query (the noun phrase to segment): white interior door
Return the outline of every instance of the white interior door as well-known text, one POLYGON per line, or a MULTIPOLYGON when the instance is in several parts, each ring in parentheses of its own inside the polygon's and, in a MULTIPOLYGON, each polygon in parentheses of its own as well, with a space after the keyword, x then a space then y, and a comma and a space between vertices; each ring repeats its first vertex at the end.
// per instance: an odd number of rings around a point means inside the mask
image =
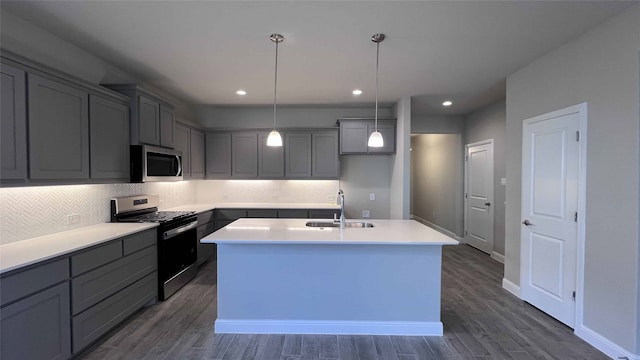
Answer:
POLYGON ((466 145, 465 168, 465 241, 470 245, 475 247, 480 250, 489 254, 493 251, 494 226, 493 195, 493 140, 485 141, 466 145))
POLYGON ((521 297, 526 301, 571 327, 575 326, 575 298, 576 282, 578 198, 580 148, 579 147, 579 134, 580 118, 578 112, 569 113, 556 112, 524 121, 523 127, 522 180, 521 273, 521 297))

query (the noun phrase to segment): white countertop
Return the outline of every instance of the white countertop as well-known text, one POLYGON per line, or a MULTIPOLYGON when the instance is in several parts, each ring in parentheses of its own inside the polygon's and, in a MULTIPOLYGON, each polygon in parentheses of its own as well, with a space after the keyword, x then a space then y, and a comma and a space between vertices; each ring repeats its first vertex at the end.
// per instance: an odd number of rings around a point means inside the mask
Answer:
MULTIPOLYGON (((204 243, 215 243, 219 244, 232 243, 271 244, 354 244, 373 245, 377 244, 398 245, 456 245, 460 242, 414 220, 366 220, 376 226, 372 228, 312 228, 305 225, 309 219, 240 219, 207 236, 200 241, 204 243)), ((349 219, 348 222, 365 220, 349 219)))
POLYGON ((0 246, 0 274, 22 267, 63 255, 148 229, 156 227, 157 223, 103 223, 77 229, 10 243, 0 246))
POLYGON ((195 211, 198 213, 209 211, 218 208, 222 208, 229 209, 233 208, 238 209, 340 209, 340 206, 332 203, 205 203, 192 204, 184 205, 161 210, 174 211, 195 211))

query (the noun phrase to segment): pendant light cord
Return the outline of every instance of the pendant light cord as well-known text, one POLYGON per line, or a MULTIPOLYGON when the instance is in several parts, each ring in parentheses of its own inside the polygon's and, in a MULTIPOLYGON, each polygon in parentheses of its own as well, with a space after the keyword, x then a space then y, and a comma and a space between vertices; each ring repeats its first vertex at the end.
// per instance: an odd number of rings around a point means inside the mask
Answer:
POLYGON ((380 41, 376 42, 376 44, 377 48, 376 53, 376 88, 375 109, 375 131, 378 132, 378 127, 377 129, 378 121, 378 78, 379 58, 379 49, 380 41))
POLYGON ((274 95, 274 125, 273 127, 275 131, 276 127, 276 107, 277 95, 276 97, 277 91, 277 83, 278 75, 277 77, 278 71, 278 46, 280 41, 277 40, 275 41, 276 45, 275 66, 274 95))

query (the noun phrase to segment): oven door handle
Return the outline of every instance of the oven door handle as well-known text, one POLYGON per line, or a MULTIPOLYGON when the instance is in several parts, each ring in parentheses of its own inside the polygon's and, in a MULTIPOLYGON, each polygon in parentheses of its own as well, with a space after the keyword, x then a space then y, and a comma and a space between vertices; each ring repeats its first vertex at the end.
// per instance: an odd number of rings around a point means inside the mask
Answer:
POLYGON ((194 221, 190 223, 180 227, 166 231, 163 234, 163 240, 166 240, 178 235, 189 230, 193 229, 197 227, 197 221, 194 221))

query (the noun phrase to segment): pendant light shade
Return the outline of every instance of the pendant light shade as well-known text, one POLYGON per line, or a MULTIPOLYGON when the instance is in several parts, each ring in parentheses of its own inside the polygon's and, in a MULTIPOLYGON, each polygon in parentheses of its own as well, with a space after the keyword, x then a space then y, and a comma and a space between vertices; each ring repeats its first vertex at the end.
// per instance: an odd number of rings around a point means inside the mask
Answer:
POLYGON ((274 129, 268 134, 266 145, 269 146, 278 147, 283 145, 281 134, 276 130, 274 129))
POLYGON ((376 87, 375 110, 375 130, 370 136, 368 140, 368 147, 383 147, 384 143, 383 136, 378 130, 377 126, 378 122, 378 79, 379 57, 379 47, 380 43, 385 39, 385 34, 379 33, 372 36, 371 40, 376 43, 376 87))
POLYGON ((276 130, 277 91, 277 85, 278 63, 278 44, 284 40, 283 36, 279 34, 273 34, 270 36, 270 40, 275 43, 276 47, 275 58, 274 95, 273 114, 273 130, 269 134, 267 140, 267 146, 277 147, 281 147, 283 145, 282 138, 281 134, 276 130))

